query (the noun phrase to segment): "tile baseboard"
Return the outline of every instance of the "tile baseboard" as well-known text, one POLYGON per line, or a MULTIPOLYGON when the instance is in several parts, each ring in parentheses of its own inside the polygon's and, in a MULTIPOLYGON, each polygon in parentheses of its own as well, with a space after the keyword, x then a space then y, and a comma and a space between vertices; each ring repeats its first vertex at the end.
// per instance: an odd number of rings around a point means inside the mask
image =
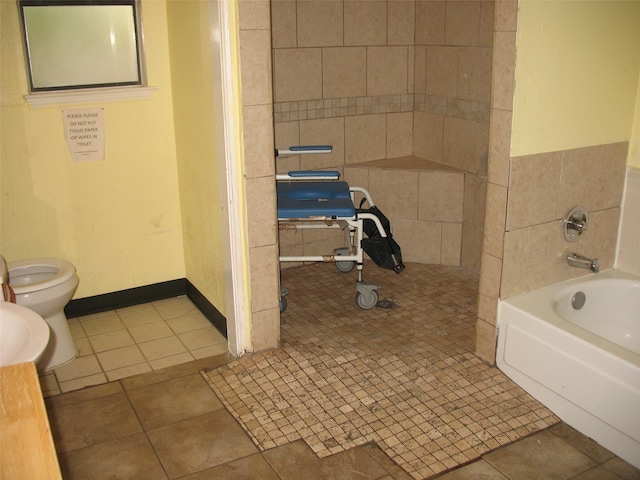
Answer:
POLYGON ((65 316, 71 318, 118 309, 179 296, 186 295, 202 313, 223 335, 227 336, 226 319, 212 303, 186 278, 182 278, 158 283, 94 296, 71 300, 65 308, 65 316))

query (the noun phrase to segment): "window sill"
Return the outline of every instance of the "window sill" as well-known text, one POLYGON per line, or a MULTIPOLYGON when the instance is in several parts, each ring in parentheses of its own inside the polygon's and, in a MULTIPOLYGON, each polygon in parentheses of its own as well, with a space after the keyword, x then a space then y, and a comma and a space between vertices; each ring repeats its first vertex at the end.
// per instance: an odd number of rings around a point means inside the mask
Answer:
POLYGON ((41 92, 23 96, 31 107, 37 107, 64 104, 97 103, 121 101, 134 100, 143 100, 151 98, 157 87, 141 87, 108 88, 75 90, 68 90, 49 92, 41 92))

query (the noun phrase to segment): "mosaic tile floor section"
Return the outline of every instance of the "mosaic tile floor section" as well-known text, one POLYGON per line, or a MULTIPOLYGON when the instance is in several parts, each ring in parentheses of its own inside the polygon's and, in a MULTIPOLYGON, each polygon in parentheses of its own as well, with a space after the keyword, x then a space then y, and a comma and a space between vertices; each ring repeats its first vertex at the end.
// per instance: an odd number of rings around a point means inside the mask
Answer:
POLYGON ((410 263, 401 275, 368 264, 365 279, 382 285, 379 297, 394 301, 395 308, 362 311, 355 304, 355 274, 340 274, 331 264, 317 264, 282 271, 282 282, 289 290, 287 311, 282 314, 282 349, 238 359, 205 375, 213 389, 262 451, 303 438, 318 456, 324 457, 373 440, 414 479, 422 479, 470 461, 489 451, 558 422, 556 417, 496 369, 485 364, 473 354, 477 277, 454 268, 410 263))

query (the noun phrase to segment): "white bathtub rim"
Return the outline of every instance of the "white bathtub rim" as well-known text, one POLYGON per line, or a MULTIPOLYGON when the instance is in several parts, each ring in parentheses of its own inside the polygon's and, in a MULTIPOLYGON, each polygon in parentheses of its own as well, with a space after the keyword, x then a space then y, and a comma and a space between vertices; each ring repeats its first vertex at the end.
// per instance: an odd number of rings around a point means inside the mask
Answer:
MULTIPOLYGON (((613 269, 579 277, 506 299, 501 299, 498 304, 507 303, 528 312, 535 312, 536 316, 555 327, 568 332, 577 337, 635 366, 640 368, 640 355, 624 347, 617 344, 563 318, 555 311, 551 302, 543 299, 552 299, 558 291, 579 283, 605 279, 627 279, 639 281, 639 277, 613 269)), ((497 327, 499 331, 500 326, 499 321, 500 316, 498 313, 497 327)))

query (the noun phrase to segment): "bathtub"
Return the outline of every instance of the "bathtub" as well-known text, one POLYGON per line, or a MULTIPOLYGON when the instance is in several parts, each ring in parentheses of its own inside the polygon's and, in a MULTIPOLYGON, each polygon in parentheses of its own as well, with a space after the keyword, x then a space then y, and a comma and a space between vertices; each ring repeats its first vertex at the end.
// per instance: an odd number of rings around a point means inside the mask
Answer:
POLYGON ((609 270, 554 285, 499 302, 498 309, 498 327, 497 366, 509 377, 564 421, 636 467, 640 469, 640 278, 614 270, 609 270))

